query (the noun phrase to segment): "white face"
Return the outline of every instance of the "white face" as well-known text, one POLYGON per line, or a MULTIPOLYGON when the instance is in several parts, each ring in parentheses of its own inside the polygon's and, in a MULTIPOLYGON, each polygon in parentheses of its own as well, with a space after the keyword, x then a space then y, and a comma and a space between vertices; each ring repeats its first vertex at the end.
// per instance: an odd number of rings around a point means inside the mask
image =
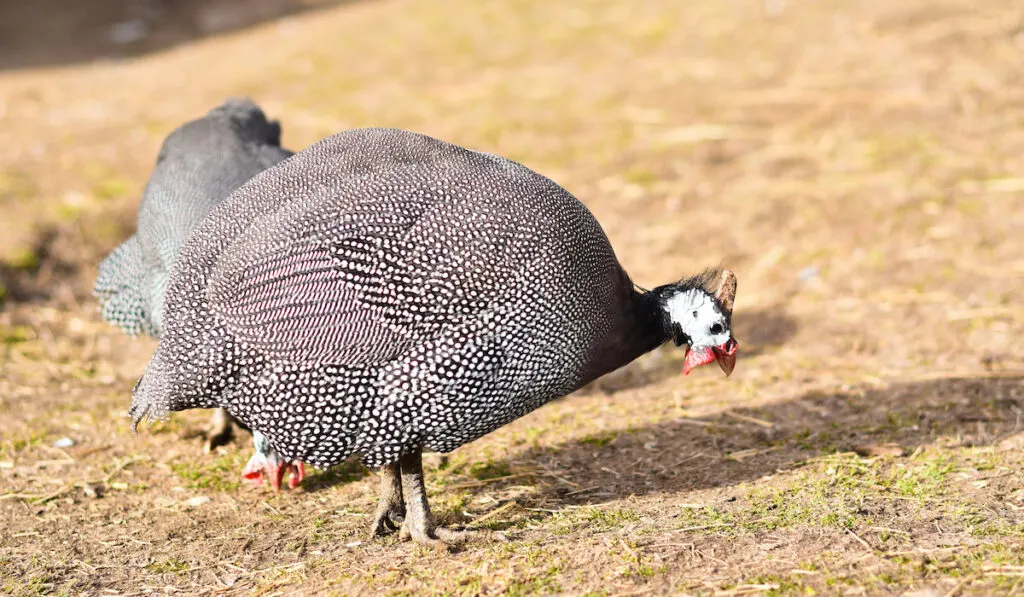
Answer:
POLYGON ((710 295, 700 289, 692 289, 677 294, 668 299, 665 303, 665 310, 672 322, 679 325, 683 331, 691 340, 690 348, 698 348, 720 346, 729 340, 731 333, 727 324, 726 318, 710 295))

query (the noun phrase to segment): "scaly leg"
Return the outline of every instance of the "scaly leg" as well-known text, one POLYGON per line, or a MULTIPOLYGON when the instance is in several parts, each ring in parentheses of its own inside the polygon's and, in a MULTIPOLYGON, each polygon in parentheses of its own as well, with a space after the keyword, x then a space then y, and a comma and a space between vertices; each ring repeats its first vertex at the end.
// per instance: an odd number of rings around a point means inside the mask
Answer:
POLYGON ((385 536, 399 530, 400 526, 406 517, 406 507, 403 499, 403 495, 400 464, 396 462, 381 469, 380 497, 371 529, 371 537, 385 536))
POLYGON ((418 543, 439 547, 462 542, 465 538, 466 533, 454 531, 436 526, 428 504, 422 467, 422 454, 420 450, 401 457, 399 461, 401 472, 401 484, 404 495, 406 515, 400 536, 403 540, 410 538, 418 543))

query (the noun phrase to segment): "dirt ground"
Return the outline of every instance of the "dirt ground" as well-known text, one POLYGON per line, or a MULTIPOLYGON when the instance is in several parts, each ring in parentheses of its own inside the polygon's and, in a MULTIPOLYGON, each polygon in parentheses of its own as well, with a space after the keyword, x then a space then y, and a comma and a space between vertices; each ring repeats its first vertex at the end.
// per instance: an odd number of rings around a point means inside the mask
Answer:
POLYGON ((49 0, 44 11, 5 4, 0 49, 0 446, 0 593, 16 595, 216 594, 571 595, 963 595, 1024 594, 1024 4, 1014 1, 939 0, 526 1, 261 2, 247 14, 223 0, 220 21, 197 13, 212 2, 94 2, 90 13, 70 1, 49 0), (377 480, 356 462, 314 474, 303 487, 276 495, 240 484, 239 472, 249 455, 248 435, 208 455, 202 451, 206 412, 188 412, 132 434, 126 414, 132 387, 155 343, 128 338, 101 322, 89 290, 101 257, 132 232, 139 196, 165 134, 231 95, 250 95, 283 124, 285 145, 296 150, 340 129, 394 125, 513 158, 553 178, 583 200, 603 223, 623 264, 640 285, 652 286, 721 262, 736 271, 740 282, 734 323, 742 354, 730 380, 709 367, 683 378, 682 352, 668 346, 432 464, 427 473, 433 507, 448 523, 480 531, 451 554, 366 536, 377 480))

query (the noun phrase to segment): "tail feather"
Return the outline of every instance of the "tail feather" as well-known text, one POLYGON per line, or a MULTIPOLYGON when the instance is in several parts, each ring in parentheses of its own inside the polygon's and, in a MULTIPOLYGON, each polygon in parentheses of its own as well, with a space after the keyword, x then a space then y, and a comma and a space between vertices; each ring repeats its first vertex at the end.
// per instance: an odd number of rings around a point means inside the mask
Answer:
POLYGON ((133 431, 137 431, 137 427, 142 420, 147 418, 149 422, 166 418, 168 411, 167 396, 165 380, 166 371, 158 355, 154 355, 142 376, 137 381, 131 390, 132 402, 129 411, 133 431))
POLYGON ((129 412, 134 430, 144 419, 150 422, 167 419, 169 412, 197 408, 216 408, 224 406, 216 402, 216 397, 204 396, 190 398, 175 390, 177 377, 174 366, 167 362, 158 348, 145 371, 132 389, 132 400, 129 412))
POLYGON ((93 289, 93 294, 101 303, 101 314, 104 320, 120 328, 126 333, 131 335, 146 334, 154 336, 159 334, 151 319, 143 291, 145 272, 142 263, 142 252, 136 236, 132 236, 118 247, 101 263, 93 289))

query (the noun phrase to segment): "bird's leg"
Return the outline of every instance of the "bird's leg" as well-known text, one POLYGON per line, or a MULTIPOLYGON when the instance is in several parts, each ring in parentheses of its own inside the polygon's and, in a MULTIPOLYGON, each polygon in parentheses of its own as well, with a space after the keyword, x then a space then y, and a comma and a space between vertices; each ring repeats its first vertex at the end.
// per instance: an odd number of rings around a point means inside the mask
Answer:
POLYGON ((371 531, 371 537, 385 536, 399 530, 400 526, 406 517, 406 508, 403 496, 400 462, 396 462, 381 469, 381 477, 379 501, 371 531))
POLYGON ((206 434, 207 439, 205 447, 205 451, 208 453, 217 447, 229 443, 232 438, 234 425, 231 417, 227 411, 221 407, 214 410, 209 423, 206 434))
POLYGON ((464 533, 454 531, 436 526, 428 504, 422 467, 422 452, 418 450, 400 458, 399 462, 401 470, 401 483, 404 494, 406 515, 400 536, 403 540, 410 538, 418 543, 440 547, 450 543, 458 543, 465 539, 464 533))

